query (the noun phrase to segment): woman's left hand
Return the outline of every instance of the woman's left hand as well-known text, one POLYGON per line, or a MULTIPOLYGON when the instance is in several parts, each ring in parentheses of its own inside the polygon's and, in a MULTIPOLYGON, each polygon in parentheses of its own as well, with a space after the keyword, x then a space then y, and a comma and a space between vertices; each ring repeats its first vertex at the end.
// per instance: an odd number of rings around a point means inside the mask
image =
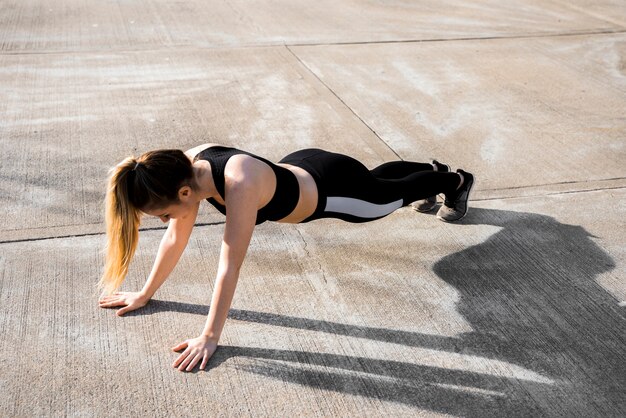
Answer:
POLYGON ((184 350, 182 354, 174 361, 173 366, 174 368, 178 368, 179 371, 191 371, 201 361, 200 370, 204 369, 208 361, 217 349, 217 342, 212 340, 208 337, 204 336, 200 336, 185 341, 172 348, 173 351, 177 351, 184 350))

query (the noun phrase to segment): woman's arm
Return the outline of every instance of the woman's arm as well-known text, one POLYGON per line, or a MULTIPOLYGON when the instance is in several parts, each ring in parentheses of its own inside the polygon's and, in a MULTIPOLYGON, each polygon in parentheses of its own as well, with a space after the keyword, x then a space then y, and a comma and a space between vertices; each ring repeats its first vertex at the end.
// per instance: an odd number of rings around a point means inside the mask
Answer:
POLYGON ((200 202, 196 202, 187 216, 183 218, 170 219, 168 227, 160 243, 156 258, 150 274, 141 292, 149 300, 157 290, 165 281, 173 270, 179 260, 187 245, 197 217, 200 202))
POLYGON ((260 194, 262 189, 261 184, 263 176, 254 162, 238 161, 231 167, 230 160, 228 165, 236 174, 231 177, 227 178, 226 197, 227 216, 220 256, 219 266, 207 321, 203 331, 199 337, 188 340, 174 347, 173 351, 185 350, 172 365, 180 370, 190 371, 201 361, 200 369, 203 369, 215 350, 231 305, 238 279, 240 270, 248 248, 255 225, 260 194))
POLYGON ((187 244, 197 217, 199 201, 185 218, 171 219, 158 248, 157 255, 150 274, 143 288, 140 292, 119 292, 101 299, 99 305, 104 308, 109 308, 121 306, 123 307, 116 312, 120 316, 145 306, 157 290, 165 281, 176 265, 187 244))

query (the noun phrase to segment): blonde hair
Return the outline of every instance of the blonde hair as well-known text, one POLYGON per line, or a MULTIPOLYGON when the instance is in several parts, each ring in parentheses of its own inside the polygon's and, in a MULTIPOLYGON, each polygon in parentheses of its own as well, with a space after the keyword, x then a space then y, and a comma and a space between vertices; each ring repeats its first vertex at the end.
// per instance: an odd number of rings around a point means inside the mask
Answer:
POLYGON ((127 274, 139 240, 139 228, 141 216, 141 208, 145 210, 163 208, 178 200, 178 190, 186 184, 194 188, 192 163, 181 150, 158 150, 148 152, 137 158, 129 157, 110 170, 105 202, 105 216, 107 240, 104 271, 99 283, 99 288, 107 293, 112 293, 120 287, 127 274))
POLYGON ((138 232, 140 221, 140 211, 131 204, 128 198, 128 175, 137 166, 137 160, 130 156, 111 170, 106 193, 105 208, 105 217, 107 238, 105 267, 103 275, 98 286, 109 294, 119 288, 127 274, 130 263, 138 243, 138 232))

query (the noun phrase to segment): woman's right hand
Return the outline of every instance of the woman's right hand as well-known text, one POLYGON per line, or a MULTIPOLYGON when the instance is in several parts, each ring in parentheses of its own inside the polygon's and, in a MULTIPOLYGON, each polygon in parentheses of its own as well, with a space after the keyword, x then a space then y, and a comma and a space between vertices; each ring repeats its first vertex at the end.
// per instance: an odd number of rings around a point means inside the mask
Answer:
POLYGON ((102 297, 99 301, 99 306, 102 308, 113 308, 121 306, 123 307, 117 310, 116 315, 121 316, 128 312, 138 309, 146 305, 150 299, 140 292, 116 292, 116 293, 102 297))

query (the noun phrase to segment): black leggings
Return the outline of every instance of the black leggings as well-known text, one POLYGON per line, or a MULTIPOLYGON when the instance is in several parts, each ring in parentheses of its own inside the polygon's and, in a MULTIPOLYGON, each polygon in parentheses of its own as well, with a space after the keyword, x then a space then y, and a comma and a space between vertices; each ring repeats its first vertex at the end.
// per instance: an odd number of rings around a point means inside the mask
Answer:
POLYGON ((366 222, 384 217, 401 207, 408 205, 412 202, 442 193, 448 196, 453 195, 460 182, 460 176, 455 173, 434 171, 432 164, 403 161, 388 162, 370 170, 357 160, 351 157, 318 149, 303 149, 286 156, 280 162, 300 167, 307 171, 315 180, 318 190, 318 202, 315 212, 302 222, 323 218, 336 218, 351 222, 366 222))

